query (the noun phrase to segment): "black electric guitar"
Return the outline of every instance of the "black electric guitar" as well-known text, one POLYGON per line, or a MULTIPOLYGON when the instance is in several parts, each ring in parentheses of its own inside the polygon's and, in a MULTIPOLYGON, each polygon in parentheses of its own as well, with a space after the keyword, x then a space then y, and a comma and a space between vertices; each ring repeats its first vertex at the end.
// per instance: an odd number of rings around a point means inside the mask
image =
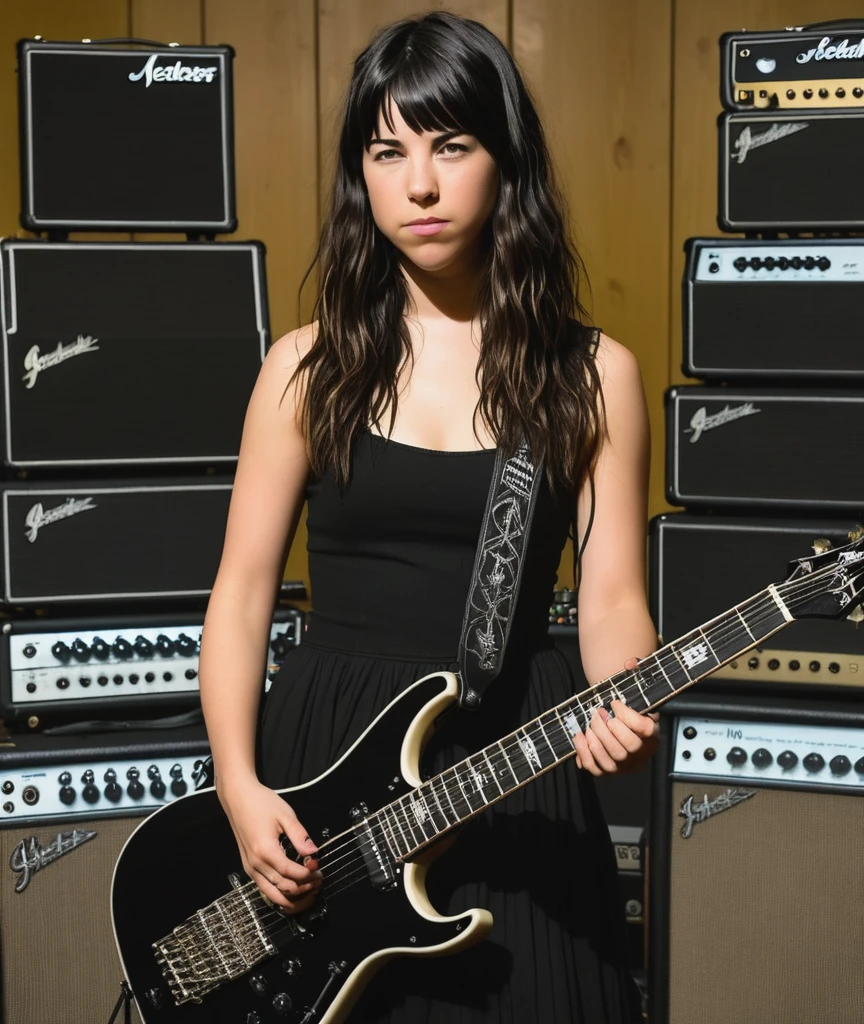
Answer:
POLYGON ((432 845, 491 804, 573 756, 573 735, 587 727, 594 711, 618 697, 640 712, 649 711, 798 618, 847 616, 864 597, 864 538, 850 544, 796 561, 787 582, 774 585, 648 657, 574 697, 433 778, 421 781, 418 765, 424 743, 439 716, 457 700, 459 680, 447 671, 420 679, 392 701, 348 751, 318 780, 281 792, 319 845, 324 884, 311 909, 298 915, 282 914, 242 874, 235 840, 212 788, 173 801, 145 820, 126 842, 115 870, 112 892, 113 921, 121 960, 145 1024, 335 1024, 344 1020, 368 976, 389 959, 402 955, 439 956, 482 940, 492 924, 489 912, 477 908, 451 918, 438 915, 426 896, 424 878, 432 845))

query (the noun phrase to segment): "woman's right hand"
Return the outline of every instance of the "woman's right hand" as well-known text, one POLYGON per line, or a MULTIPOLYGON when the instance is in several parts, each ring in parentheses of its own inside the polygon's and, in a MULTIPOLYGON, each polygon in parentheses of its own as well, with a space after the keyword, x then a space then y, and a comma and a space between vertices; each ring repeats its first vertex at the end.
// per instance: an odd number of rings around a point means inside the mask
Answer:
POLYGON ((269 901, 291 913, 302 911, 311 904, 322 880, 315 855, 317 848, 296 816, 291 806, 272 790, 255 780, 245 784, 221 789, 219 796, 237 841, 245 871, 269 901), (298 863, 287 856, 280 842, 281 835, 286 836, 303 862, 298 863))

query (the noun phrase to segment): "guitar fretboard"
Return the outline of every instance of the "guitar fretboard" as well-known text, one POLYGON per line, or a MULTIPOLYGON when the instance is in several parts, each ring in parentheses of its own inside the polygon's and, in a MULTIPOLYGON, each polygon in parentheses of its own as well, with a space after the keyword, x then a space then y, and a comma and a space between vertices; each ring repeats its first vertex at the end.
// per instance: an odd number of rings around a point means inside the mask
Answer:
POLYGON ((776 588, 772 586, 640 661, 636 668, 617 673, 439 774, 369 817, 379 826, 395 859, 404 859, 439 836, 443 835, 489 806, 575 754, 573 736, 587 729, 595 712, 602 707, 611 713, 610 703, 617 698, 640 713, 650 710, 761 642, 793 619, 776 588))

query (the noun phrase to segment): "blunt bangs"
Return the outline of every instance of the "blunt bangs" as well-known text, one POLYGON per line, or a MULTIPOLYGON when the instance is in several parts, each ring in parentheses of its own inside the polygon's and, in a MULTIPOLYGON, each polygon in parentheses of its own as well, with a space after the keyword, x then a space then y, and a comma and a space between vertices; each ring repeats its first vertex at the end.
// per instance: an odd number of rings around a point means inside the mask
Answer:
POLYGON ((428 23, 402 25, 374 52, 364 54, 366 67, 358 67, 357 92, 354 98, 354 132, 349 127, 349 146, 358 156, 379 133, 382 118, 388 129, 394 131, 392 108, 394 103, 412 131, 454 131, 474 135, 496 160, 506 145, 507 120, 502 87, 493 62, 476 47, 469 49, 462 41, 428 23))

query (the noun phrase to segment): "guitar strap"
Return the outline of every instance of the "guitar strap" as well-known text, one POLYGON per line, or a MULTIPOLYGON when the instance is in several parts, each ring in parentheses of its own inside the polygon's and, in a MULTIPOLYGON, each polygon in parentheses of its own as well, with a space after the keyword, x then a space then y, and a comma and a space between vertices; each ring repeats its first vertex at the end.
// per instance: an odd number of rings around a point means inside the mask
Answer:
POLYGON ((463 709, 477 710, 485 690, 500 672, 518 596, 530 528, 542 475, 542 463, 535 463, 525 440, 509 459, 498 449, 464 614, 459 653, 459 669, 462 684, 458 701, 463 709))
MULTIPOLYGON (((535 462, 525 439, 509 459, 498 449, 468 593, 459 647, 460 707, 467 710, 476 710, 485 691, 501 670, 519 593, 526 551, 538 493, 543 476, 542 460, 535 462)), ((601 329, 594 329, 589 348, 591 357, 596 355, 601 329)), ((581 554, 588 536, 586 532, 577 561, 581 563, 581 554)), ((592 477, 592 522, 594 510, 592 477)))

